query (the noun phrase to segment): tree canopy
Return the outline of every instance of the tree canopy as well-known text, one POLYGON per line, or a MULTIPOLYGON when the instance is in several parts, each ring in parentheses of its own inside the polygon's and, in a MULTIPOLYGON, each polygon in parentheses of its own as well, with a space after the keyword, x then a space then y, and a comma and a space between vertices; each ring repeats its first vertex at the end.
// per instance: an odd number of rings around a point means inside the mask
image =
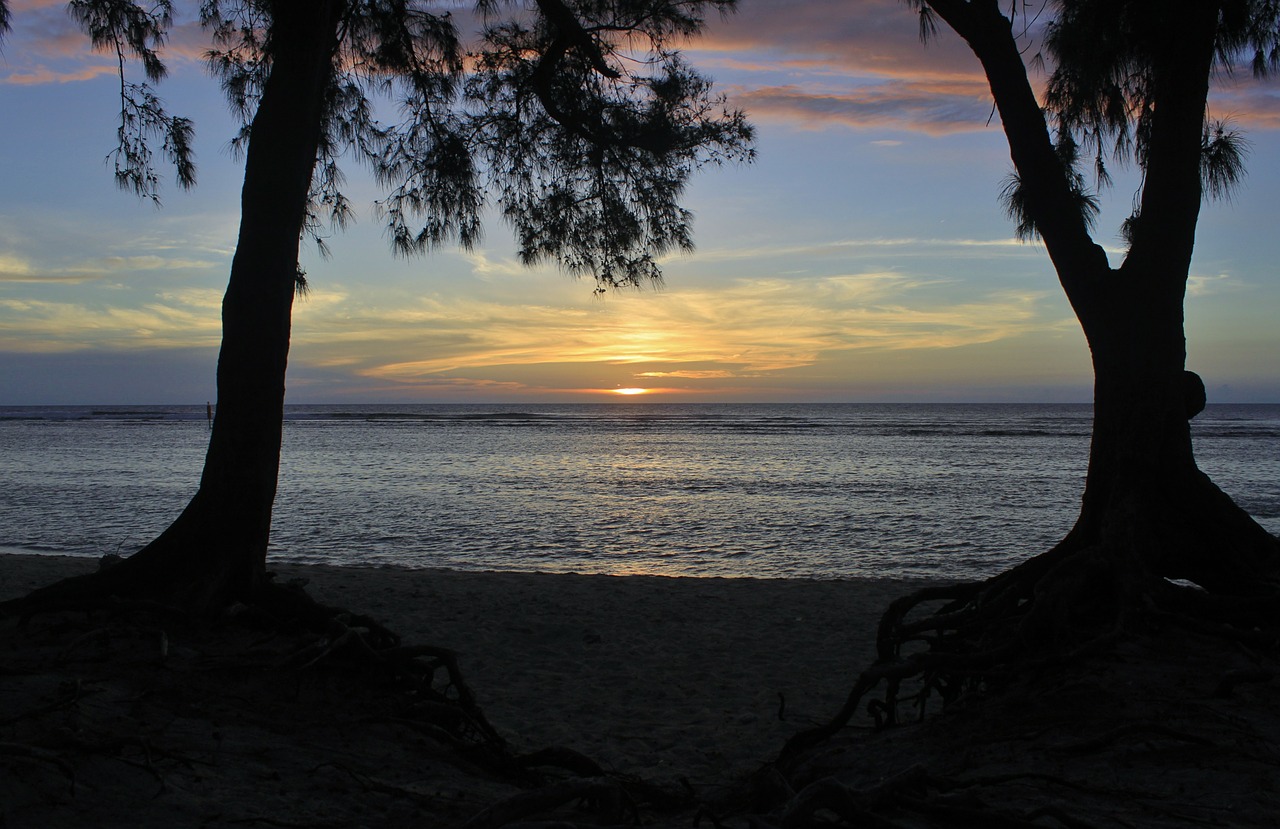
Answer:
MULTIPOLYGON (((677 46, 703 29, 707 12, 731 12, 735 1, 659 2, 592 0, 476 3, 477 32, 459 32, 457 18, 430 1, 354 0, 339 4, 322 131, 309 203, 307 228, 324 250, 323 227, 344 227, 354 210, 343 190, 344 162, 364 165, 386 189, 376 208, 387 224, 392 245, 401 254, 419 253, 449 242, 470 248, 482 235, 482 212, 491 204, 515 232, 523 262, 554 261, 571 273, 595 277, 601 289, 660 280, 657 259, 669 251, 692 249, 691 214, 677 203, 689 175, 702 164, 751 158, 752 129, 680 55, 677 46)), ((153 199, 159 191, 153 145, 175 166, 180 186, 194 183, 190 120, 168 114, 154 88, 166 73, 162 52, 174 18, 172 1, 144 6, 132 0, 74 0, 68 7, 95 46, 117 55, 121 68, 121 122, 114 166, 120 186, 153 199), (145 82, 126 81, 131 60, 141 64, 145 82)), ((197 14, 212 39, 206 62, 243 125, 232 146, 242 152, 272 64, 272 25, 279 2, 203 0, 197 14)))

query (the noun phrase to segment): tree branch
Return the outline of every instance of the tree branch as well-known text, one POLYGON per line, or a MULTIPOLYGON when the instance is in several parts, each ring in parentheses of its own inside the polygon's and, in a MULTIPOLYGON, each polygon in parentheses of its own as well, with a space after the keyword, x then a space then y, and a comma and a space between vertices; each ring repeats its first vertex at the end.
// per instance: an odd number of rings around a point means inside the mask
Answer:
POLYGON ((553 43, 563 50, 572 47, 580 49, 588 58, 593 68, 603 76, 612 79, 620 78, 621 74, 607 63, 596 39, 586 30, 573 12, 560 0, 537 0, 537 5, 546 20, 554 27, 557 33, 553 43))
POLYGON ((995 0, 927 0, 929 7, 966 41, 983 66, 1006 134, 1012 160, 1024 190, 1028 210, 1056 268, 1060 282, 1082 323, 1095 303, 1099 279, 1110 270, 1104 250, 1092 240, 1069 176, 1055 151, 1044 114, 1032 88, 1013 33, 1011 21, 1001 13, 995 0))
POLYGON ((1190 263, 1202 197, 1201 155, 1203 150, 1205 114, 1217 37, 1218 15, 1217 4, 1208 3, 1166 14, 1154 65, 1153 104, 1144 182, 1139 213, 1132 227, 1130 252, 1123 269, 1135 262, 1133 270, 1161 278, 1166 273, 1185 273, 1190 263))

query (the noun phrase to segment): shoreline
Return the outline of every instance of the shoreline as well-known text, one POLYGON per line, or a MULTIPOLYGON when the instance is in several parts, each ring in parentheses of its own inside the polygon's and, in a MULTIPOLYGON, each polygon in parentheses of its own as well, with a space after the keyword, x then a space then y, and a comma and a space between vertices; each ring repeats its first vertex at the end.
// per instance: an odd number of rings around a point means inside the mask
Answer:
MULTIPOLYGON (((695 784, 715 784, 772 757, 791 733, 826 720, 838 710, 859 672, 873 661, 876 624, 892 599, 937 580, 865 579, 813 580, 596 575, 497 571, 413 570, 268 563, 279 579, 302 579, 315 600, 368 615, 400 634, 406 644, 431 644, 456 650, 463 673, 492 723, 516 745, 527 750, 556 744, 578 750, 613 770, 658 779, 687 778, 695 784)), ((95 570, 96 558, 2 553, 0 557, 0 599, 12 598, 63 577, 95 570)))

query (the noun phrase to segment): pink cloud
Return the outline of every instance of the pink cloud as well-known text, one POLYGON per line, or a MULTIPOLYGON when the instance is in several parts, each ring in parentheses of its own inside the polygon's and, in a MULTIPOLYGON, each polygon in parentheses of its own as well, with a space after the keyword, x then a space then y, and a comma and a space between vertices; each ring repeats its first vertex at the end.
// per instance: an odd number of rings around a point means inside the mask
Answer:
POLYGON ((949 32, 941 32, 926 45, 920 42, 918 20, 902 0, 866 0, 857 4, 833 0, 805 0, 801 2, 745 3, 736 16, 710 24, 706 37, 688 47, 693 59, 713 74, 732 73, 731 101, 759 121, 784 121, 801 128, 816 129, 830 126, 911 130, 933 135, 985 129, 992 113, 988 86, 978 63, 960 38, 949 32))
POLYGON ((59 71, 41 67, 14 72, 0 79, 0 84, 21 86, 88 81, 101 76, 116 73, 117 67, 110 65, 94 65, 68 71, 59 71))
POLYGON ((855 4, 842 0, 803 0, 799 2, 757 2, 743 2, 738 13, 724 20, 711 21, 705 36, 688 47, 691 53, 731 54, 735 60, 778 68, 795 67, 812 71, 869 74, 892 78, 969 77, 980 74, 975 59, 960 38, 944 30, 926 46, 920 42, 917 18, 901 0, 864 0, 855 4))
POLYGON ((937 84, 893 81, 842 92, 813 92, 797 86, 765 87, 737 92, 732 95, 733 103, 746 109, 754 120, 780 120, 813 128, 837 125, 853 128, 905 129, 936 135, 985 129, 991 116, 991 99, 984 84, 937 84))
MULTIPOLYGON (((696 62, 714 75, 732 74, 734 104, 748 109, 751 116, 760 121, 784 120, 799 127, 814 129, 834 125, 856 128, 900 128, 934 134, 983 129, 991 116, 991 100, 981 68, 963 40, 942 25, 927 45, 920 42, 918 19, 902 0, 799 0, 771 2, 744 0, 738 13, 725 20, 711 22, 704 37, 686 47, 696 62)), ((1244 130, 1280 129, 1280 99, 1271 88, 1256 82, 1246 68, 1229 77, 1218 77, 1210 107, 1217 115, 1230 115, 1244 130)), ((1029 63, 1038 46, 1027 38, 1025 58, 1029 63)), ((1045 78, 1033 69, 1031 82, 1041 88, 1045 78)))
MULTIPOLYGON (((893 128, 940 134, 984 128, 990 116, 990 98, 979 65, 960 38, 944 28, 926 46, 920 42, 918 22, 912 10, 900 0, 743 0, 739 12, 724 19, 711 18, 703 37, 685 45, 691 59, 714 74, 733 74, 728 87, 735 104, 744 107, 759 121, 785 121, 809 129, 835 125, 856 128, 893 128)), ((65 13, 65 0, 11 0, 15 29, 6 53, 11 73, 0 82, 12 84, 61 83, 88 80, 112 71, 103 57, 89 52, 87 40, 65 13)), ((1214 98, 1214 111, 1230 115, 1246 129, 1280 129, 1280 99, 1242 72, 1221 82, 1214 98)), ((164 53, 171 66, 201 63, 210 44, 207 37, 188 7, 172 33, 164 53)), ((470 15, 458 14, 459 25, 470 25, 470 15)))
MULTIPOLYGON (((54 83, 91 79, 115 68, 104 70, 99 65, 109 61, 114 66, 114 53, 92 49, 87 35, 82 32, 66 10, 66 0, 14 0, 11 4, 13 29, 5 46, 5 59, 12 71, 6 82, 27 84, 54 83), (48 64, 64 64, 55 69, 47 68, 48 64)), ((172 66, 183 61, 202 61, 209 46, 209 38, 195 18, 176 20, 163 51, 163 58, 172 66)))
POLYGON ((66 3, 65 0, 10 0, 9 4, 12 11, 15 15, 44 9, 55 8, 65 8, 66 3))
POLYGON ((1211 94, 1210 111, 1212 117, 1229 119, 1234 125, 1249 130, 1267 130, 1280 129, 1280 96, 1273 82, 1255 79, 1246 70, 1235 75, 1221 78, 1211 94))

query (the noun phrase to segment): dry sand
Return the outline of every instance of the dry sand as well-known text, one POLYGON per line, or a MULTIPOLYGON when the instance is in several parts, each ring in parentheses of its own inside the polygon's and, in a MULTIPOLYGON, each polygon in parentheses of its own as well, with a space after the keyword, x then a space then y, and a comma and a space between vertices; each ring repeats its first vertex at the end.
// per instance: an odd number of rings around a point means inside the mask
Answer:
MULTIPOLYGON (((836 712, 859 670, 870 662, 877 618, 887 603, 920 583, 866 580, 832 581, 685 579, 281 566, 280 578, 305 578, 317 600, 372 615, 403 635, 405 641, 452 647, 489 720, 520 750, 562 745, 593 758, 611 772, 659 782, 686 781, 703 804, 776 754, 787 736, 836 712)), ((519 788, 476 769, 388 712, 369 677, 336 672, 244 668, 245 652, 280 653, 281 634, 239 633, 220 639, 173 639, 160 659, 156 626, 95 628, 100 622, 75 614, 22 628, 0 621, 0 829, 59 827, 452 827, 520 793, 519 788)), ((1280 825, 1280 700, 1274 657, 1169 623, 1069 666, 1018 672, 1007 689, 968 697, 924 724, 879 732, 847 728, 809 757, 791 782, 820 791, 833 779, 900 827, 989 826, 996 811, 1009 827, 1272 827, 1280 825), (1244 678, 1228 696, 1215 693, 1224 675, 1244 678)), ((97 565, 84 559, 0 555, 0 600, 97 565)), ((630 817, 689 827, 696 815, 643 810, 630 817)), ((557 816, 591 824, 594 813, 574 808, 557 816)), ((737 814, 725 826, 770 826, 737 814)))
POLYGON ((308 587, 320 601, 361 609, 413 640, 445 645, 458 651, 462 667, 494 725, 527 746, 562 745, 580 750, 612 769, 658 777, 720 775, 727 769, 759 763, 798 727, 825 719, 838 709, 855 677, 873 656, 876 624, 888 602, 914 585, 898 581, 814 581, 587 576, 583 575, 279 568, 282 574, 298 573, 313 578, 308 587))
MULTIPOLYGON (((839 707, 854 678, 872 656, 876 621, 889 600, 912 589, 916 583, 886 580, 815 581, 598 576, 501 572, 416 571, 273 565, 280 579, 307 579, 309 592, 319 601, 368 614, 401 634, 406 643, 427 643, 457 650, 463 671, 491 722, 519 749, 566 746, 593 758, 609 770, 661 781, 685 779, 698 788, 722 783, 773 755, 792 732, 829 717, 839 707)), ((96 560, 3 554, 0 558, 0 601, 66 576, 95 569, 96 560)), ((206 823, 219 826, 254 817, 253 804, 240 804, 206 823)), ((69 814, 54 808, 32 818, 54 820, 69 814)), ((81 799, 94 782, 81 779, 81 799)), ((15 812, 11 826, 26 825, 15 812)))

